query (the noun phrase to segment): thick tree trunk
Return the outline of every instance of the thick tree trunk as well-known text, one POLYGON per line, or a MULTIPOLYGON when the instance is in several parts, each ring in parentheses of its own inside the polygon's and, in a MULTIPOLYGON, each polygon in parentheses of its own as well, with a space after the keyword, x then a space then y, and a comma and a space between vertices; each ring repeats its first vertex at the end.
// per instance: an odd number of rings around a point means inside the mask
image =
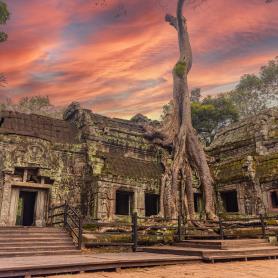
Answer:
POLYGON ((213 193, 213 180, 206 160, 206 156, 202 146, 199 142, 196 132, 192 126, 191 113, 190 95, 188 87, 187 77, 192 65, 192 53, 185 19, 182 13, 185 0, 178 0, 177 9, 177 18, 166 14, 166 20, 177 30, 179 43, 180 57, 173 70, 173 93, 174 111, 172 119, 161 133, 165 134, 162 137, 165 145, 171 143, 173 150, 173 161, 172 165, 165 165, 165 173, 162 180, 163 193, 164 213, 165 217, 176 217, 178 213, 178 207, 177 192, 182 188, 181 184, 185 184, 183 203, 186 214, 190 219, 194 219, 195 215, 194 208, 194 195, 192 181, 192 170, 198 174, 205 199, 205 206, 206 214, 209 219, 216 219, 215 213, 213 193), (171 182, 169 185, 170 175, 171 177, 171 182))

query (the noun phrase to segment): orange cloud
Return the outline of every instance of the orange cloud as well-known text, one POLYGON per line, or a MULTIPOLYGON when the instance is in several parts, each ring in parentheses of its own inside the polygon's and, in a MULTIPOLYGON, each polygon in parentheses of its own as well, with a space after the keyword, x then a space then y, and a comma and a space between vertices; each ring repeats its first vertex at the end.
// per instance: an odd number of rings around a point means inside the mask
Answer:
MULTIPOLYGON (((137 0, 127 3, 121 0, 110 0, 105 7, 95 5, 96 1, 65 1, 55 0, 43 1, 33 0, 23 4, 21 0, 14 0, 11 6, 12 18, 8 25, 9 41, 0 46, 0 72, 5 72, 9 82, 5 89, 0 89, 0 96, 18 100, 21 96, 48 95, 54 104, 65 105, 76 100, 96 112, 112 116, 127 118, 138 112, 157 118, 163 105, 170 100, 172 92, 172 80, 171 71, 178 57, 177 42, 177 35, 174 29, 164 22, 164 14, 175 10, 175 4, 172 0, 169 5, 159 5, 160 1, 154 0, 147 1, 137 0)), ((262 0, 243 1, 237 0, 231 1, 211 0, 198 9, 186 8, 185 13, 187 17, 194 55, 194 65, 189 78, 191 87, 201 86, 205 94, 218 92, 227 85, 235 83, 243 73, 257 72, 261 65, 277 55, 278 37, 277 1, 267 6, 262 0)))

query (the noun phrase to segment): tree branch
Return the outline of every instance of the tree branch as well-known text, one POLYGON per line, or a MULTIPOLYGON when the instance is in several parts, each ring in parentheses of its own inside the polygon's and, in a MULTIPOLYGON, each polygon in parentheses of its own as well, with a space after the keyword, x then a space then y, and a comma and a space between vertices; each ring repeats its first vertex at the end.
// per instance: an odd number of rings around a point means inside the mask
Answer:
POLYGON ((169 14, 166 14, 165 19, 166 23, 167 22, 177 30, 177 19, 173 16, 169 14))
POLYGON ((177 19, 176 17, 177 24, 177 28, 179 40, 180 56, 180 60, 186 62, 187 66, 187 74, 190 70, 192 65, 192 50, 191 48, 189 36, 185 17, 183 15, 183 8, 185 1, 186 0, 178 0, 177 11, 177 19))

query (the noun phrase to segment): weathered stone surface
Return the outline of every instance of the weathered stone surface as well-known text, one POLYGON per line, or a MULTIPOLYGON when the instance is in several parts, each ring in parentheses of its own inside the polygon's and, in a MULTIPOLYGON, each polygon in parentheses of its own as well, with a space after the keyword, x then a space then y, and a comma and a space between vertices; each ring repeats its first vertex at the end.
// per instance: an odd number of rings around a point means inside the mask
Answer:
MULTIPOLYGON (((214 174, 217 186, 217 191, 220 192, 231 190, 236 190, 239 206, 239 213, 246 214, 254 214, 268 212, 278 212, 277 208, 272 207, 270 196, 270 192, 278 190, 278 109, 273 108, 259 115, 231 125, 220 132, 214 141, 207 150, 210 155, 215 159, 211 166, 214 174)), ((220 210, 223 210, 220 199, 220 210)))
MULTIPOLYGON (((15 224, 19 191, 17 183, 28 182, 34 183, 38 187, 43 183, 49 185, 50 189, 36 189, 37 195, 37 202, 41 207, 45 201, 45 210, 37 213, 41 215, 46 215, 46 207, 52 204, 56 204, 67 201, 81 209, 84 215, 90 218, 107 219, 115 219, 115 201, 116 191, 119 189, 133 193, 134 210, 144 216, 144 195, 146 191, 159 194, 160 186, 160 178, 162 171, 160 160, 160 150, 144 138, 144 128, 136 123, 124 120, 109 118, 95 114, 88 110, 81 109, 77 103, 72 103, 65 112, 64 116, 65 120, 58 120, 36 115, 28 115, 12 112, 1 112, 0 118, 0 225, 15 224), (42 191, 47 193, 48 198, 42 199, 42 191), (31 181, 27 180, 28 175, 33 177, 31 181), (11 196, 17 196, 13 201, 11 196)), ((37 219, 36 223, 44 224, 41 219, 37 219)))
MULTIPOLYGON (((66 201, 80 209, 84 216, 89 219, 114 220, 126 220, 131 218, 125 215, 116 215, 116 201, 117 191, 126 192, 129 197, 130 211, 137 211, 140 216, 144 216, 146 207, 145 200, 146 194, 155 194, 159 201, 162 169, 161 160, 170 161, 167 151, 153 144, 144 137, 144 130, 143 126, 146 119, 140 115, 131 121, 110 118, 96 114, 87 109, 81 109, 79 103, 72 103, 64 113, 64 120, 58 120, 36 115, 28 115, 12 112, 1 112, 0 117, 0 225, 13 225, 19 221, 19 206, 20 192, 26 190, 30 192, 36 192, 36 203, 34 224, 41 226, 45 224, 48 206, 66 201)), ((272 109, 259 116, 232 125, 219 133, 215 140, 207 150, 208 154, 214 159, 211 166, 216 182, 216 192, 219 211, 228 214, 224 203, 230 200, 223 200, 223 193, 232 191, 236 192, 237 205, 232 207, 235 211, 229 211, 228 215, 255 214, 266 212, 278 212, 277 208, 272 206, 271 192, 278 192, 278 110, 272 109)), ((202 200, 197 175, 194 180, 194 190, 199 214, 202 215, 202 200)))

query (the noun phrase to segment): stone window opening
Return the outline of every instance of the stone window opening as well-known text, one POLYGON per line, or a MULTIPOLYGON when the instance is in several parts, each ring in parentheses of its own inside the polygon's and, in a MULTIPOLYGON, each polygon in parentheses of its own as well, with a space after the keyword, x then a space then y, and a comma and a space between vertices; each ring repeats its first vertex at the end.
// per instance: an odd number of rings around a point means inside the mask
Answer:
POLYGON ((194 209, 195 213, 201 213, 203 210, 203 200, 202 193, 197 192, 195 193, 194 194, 194 209))
POLYGON ((29 182, 40 183, 41 181, 41 177, 38 176, 38 169, 27 169, 27 180, 25 181, 29 182))
POLYGON ((134 193, 132 192, 117 190, 116 193, 116 209, 115 214, 118 215, 131 215, 131 214, 133 211, 133 205, 134 193))
POLYGON ((272 191, 271 193, 270 191, 271 206, 273 209, 278 209, 278 191, 272 191))
POLYGON ((221 192, 220 194, 222 201, 224 210, 229 213, 237 212, 239 211, 238 207, 237 192, 236 190, 232 190, 234 191, 229 191, 221 192))
POLYGON ((160 211, 160 196, 158 194, 154 194, 146 193, 145 196, 145 216, 147 217, 155 215, 158 215, 160 211))

